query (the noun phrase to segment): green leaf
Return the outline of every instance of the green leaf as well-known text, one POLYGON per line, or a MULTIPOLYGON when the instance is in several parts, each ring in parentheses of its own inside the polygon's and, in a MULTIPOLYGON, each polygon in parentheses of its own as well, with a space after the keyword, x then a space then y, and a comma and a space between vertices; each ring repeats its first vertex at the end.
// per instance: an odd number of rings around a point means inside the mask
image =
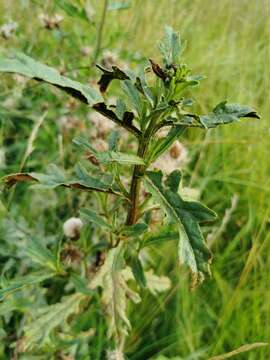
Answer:
POLYGON ((149 233, 149 232, 143 237, 142 246, 143 247, 154 245, 173 240, 179 240, 179 233, 178 229, 177 231, 171 223, 170 225, 162 226, 157 232, 153 233, 149 233))
POLYGON ((241 118, 255 118, 260 119, 259 115, 257 114, 255 110, 248 106, 236 104, 230 104, 225 101, 217 105, 213 111, 213 112, 208 115, 202 115, 199 117, 202 125, 206 128, 212 128, 217 126, 234 122, 238 121, 241 118))
POLYGON ((84 85, 78 82, 63 76, 55 69, 46 65, 40 63, 36 61, 30 57, 24 54, 20 53, 16 53, 4 58, 0 54, 0 72, 9 73, 17 73, 24 76, 32 78, 36 80, 45 82, 55 86, 60 89, 66 92, 70 95, 91 106, 103 100, 101 96, 98 92, 88 85, 84 85))
POLYGON ((40 239, 32 238, 30 238, 26 250, 27 255, 35 262, 39 263, 43 266, 48 268, 56 272, 58 272, 58 268, 57 257, 47 248, 41 243, 40 239))
POLYGON ((120 135, 119 131, 115 130, 114 130, 109 134, 108 139, 109 150, 112 151, 117 151, 117 148, 120 137, 120 135))
POLYGON ((1 179, 9 188, 18 182, 24 181, 37 182, 39 183, 35 187, 47 189, 54 189, 59 186, 73 189, 77 189, 85 191, 98 191, 105 192, 117 195, 122 195, 116 185, 114 185, 111 177, 107 177, 95 178, 89 175, 82 165, 78 164, 75 169, 76 171, 76 177, 70 180, 67 179, 61 170, 54 165, 49 165, 47 174, 33 173, 22 173, 12 174, 8 175, 1 179))
POLYGON ((185 127, 181 125, 177 125, 173 127, 172 127, 166 137, 156 140, 154 140, 153 144, 152 144, 150 149, 149 154, 146 159, 146 163, 149 164, 153 162, 165 152, 169 149, 172 144, 180 137, 185 130, 185 127))
POLYGON ((192 285, 194 286, 201 283, 205 277, 210 275, 210 264, 212 257, 210 250, 206 246, 199 224, 208 221, 212 221, 216 219, 216 214, 210 209, 198 202, 192 201, 187 201, 183 200, 176 189, 176 185, 180 178, 179 171, 174 171, 169 177, 166 184, 162 183, 162 172, 147 172, 145 179, 145 183, 148 190, 164 211, 172 222, 178 225, 179 233, 179 259, 181 264, 185 264, 190 268, 192 275, 192 285))
POLYGON ((105 261, 91 282, 91 288, 102 287, 102 302, 107 315, 109 327, 108 334, 110 338, 114 337, 119 340, 126 336, 131 327, 130 322, 126 314, 127 306, 127 299, 131 299, 135 303, 141 302, 141 300, 138 294, 129 288, 126 282, 123 255, 123 248, 121 243, 115 248, 109 250, 105 261))
POLYGON ((125 103, 122 99, 118 98, 116 104, 115 113, 120 120, 123 120, 125 112, 127 111, 127 107, 125 103))
POLYGON ((91 290, 88 286, 88 284, 87 279, 81 277, 77 274, 76 273, 72 273, 70 276, 70 280, 74 286, 77 292, 78 292, 85 295, 93 295, 93 290, 91 290))
POLYGON ((59 303, 51 305, 45 306, 39 310, 39 316, 30 323, 25 327, 25 335, 21 341, 21 347, 23 351, 29 351, 33 350, 42 346, 47 342, 52 331, 59 326, 62 327, 67 323, 69 317, 74 314, 78 313, 80 309, 80 304, 86 297, 85 295, 78 293, 66 297, 59 303))
POLYGON ((150 88, 147 84, 145 78, 144 73, 143 73, 138 77, 136 79, 135 86, 145 97, 148 101, 152 108, 154 108, 155 102, 155 97, 152 92, 150 88))
POLYGON ((110 163, 116 163, 124 165, 144 165, 144 160, 136 155, 123 153, 118 151, 106 151, 100 152, 96 151, 86 139, 82 137, 78 137, 73 140, 75 144, 83 148, 83 149, 90 150, 98 161, 99 162, 105 165, 109 164, 110 163))
POLYGON ((112 226, 105 221, 105 219, 90 209, 82 208, 81 210, 80 208, 80 213, 81 217, 87 221, 89 221, 101 227, 104 227, 110 230, 112 230, 112 226))
POLYGON ((138 237, 143 234, 143 233, 147 231, 148 227, 145 223, 139 223, 129 226, 125 226, 123 230, 121 232, 122 235, 130 237, 138 237))
POLYGON ((128 97, 132 105, 135 109, 140 117, 142 117, 144 109, 143 106, 143 102, 140 97, 140 93, 136 87, 132 82, 131 80, 125 80, 122 85, 123 90, 124 92, 128 97))
POLYGON ((68 182, 68 183, 70 187, 79 188, 83 190, 94 190, 103 192, 107 192, 120 195, 118 188, 113 184, 113 176, 109 174, 104 174, 99 176, 99 178, 93 177, 89 175, 87 171, 81 164, 77 164, 75 168, 76 175, 75 179, 68 182))
POLYGON ((131 254, 129 259, 128 261, 128 265, 130 265, 131 269, 135 279, 139 285, 140 287, 145 288, 147 284, 147 283, 143 267, 140 260, 138 256, 139 254, 135 252, 131 254))
POLYGON ((24 287, 37 284, 52 277, 56 275, 56 273, 54 272, 50 272, 43 270, 36 272, 32 272, 31 274, 22 276, 22 277, 15 278, 9 281, 6 280, 2 278, 1 281, 0 297, 0 301, 2 301, 15 292, 18 291, 22 290, 24 287))
POLYGON ((181 54, 183 49, 183 45, 182 45, 179 33, 175 32, 174 31, 171 26, 165 26, 165 34, 164 41, 159 44, 159 48, 163 57, 164 63, 168 66, 173 64, 177 64, 179 62, 179 58, 181 54))

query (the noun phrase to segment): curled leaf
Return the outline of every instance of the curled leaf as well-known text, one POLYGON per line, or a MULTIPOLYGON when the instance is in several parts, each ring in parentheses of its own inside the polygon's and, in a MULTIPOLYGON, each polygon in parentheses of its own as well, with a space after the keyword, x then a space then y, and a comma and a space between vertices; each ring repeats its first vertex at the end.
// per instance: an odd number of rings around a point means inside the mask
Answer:
POLYGON ((167 76, 165 71, 155 62, 151 59, 149 59, 149 60, 151 64, 152 69, 155 74, 164 81, 166 80, 167 76))

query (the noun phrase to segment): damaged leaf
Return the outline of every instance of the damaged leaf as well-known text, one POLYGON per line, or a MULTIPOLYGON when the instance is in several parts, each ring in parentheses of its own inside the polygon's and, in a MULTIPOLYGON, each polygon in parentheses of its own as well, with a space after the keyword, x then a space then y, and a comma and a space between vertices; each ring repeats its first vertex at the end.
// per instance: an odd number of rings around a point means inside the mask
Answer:
POLYGON ((100 69, 103 73, 101 76, 100 81, 99 79, 98 84, 102 93, 106 92, 107 89, 110 84, 114 79, 121 80, 125 80, 130 79, 128 75, 123 71, 116 66, 112 66, 112 70, 109 70, 104 68, 99 65, 97 65, 98 69, 100 69))

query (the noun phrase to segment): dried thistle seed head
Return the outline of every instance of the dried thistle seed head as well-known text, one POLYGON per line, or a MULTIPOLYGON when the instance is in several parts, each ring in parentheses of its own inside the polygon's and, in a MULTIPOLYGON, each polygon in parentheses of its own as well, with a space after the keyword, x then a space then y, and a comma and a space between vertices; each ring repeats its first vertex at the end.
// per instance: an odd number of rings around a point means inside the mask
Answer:
POLYGON ((3 38, 6 39, 10 38, 16 30, 18 26, 19 25, 15 22, 10 22, 5 24, 0 27, 0 33, 3 38))
POLYGON ((83 226, 83 223, 81 219, 76 217, 71 217, 63 224, 63 228, 64 234, 68 237, 72 239, 76 239, 79 238, 82 226, 83 226))
POLYGON ((71 244, 66 244, 64 248, 61 252, 60 255, 61 261, 68 265, 79 263, 82 259, 82 255, 79 249, 73 245, 71 244))
POLYGON ((64 19, 64 17, 62 15, 56 14, 52 16, 50 16, 47 14, 42 13, 42 14, 39 15, 39 19, 41 20, 43 27, 49 30, 55 29, 56 28, 58 29, 60 25, 60 24, 64 19))

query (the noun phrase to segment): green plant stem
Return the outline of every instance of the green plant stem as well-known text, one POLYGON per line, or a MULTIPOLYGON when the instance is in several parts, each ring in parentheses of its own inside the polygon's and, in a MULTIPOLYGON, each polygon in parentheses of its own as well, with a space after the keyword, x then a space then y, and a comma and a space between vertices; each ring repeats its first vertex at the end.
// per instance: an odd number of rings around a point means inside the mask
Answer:
MULTIPOLYGON (((138 218, 139 206, 139 198, 142 178, 144 174, 146 169, 146 165, 136 165, 134 167, 131 184, 130 191, 130 200, 131 204, 127 216, 126 225, 131 225, 135 224, 138 218)), ((156 118, 154 117, 150 117, 150 122, 145 132, 141 138, 140 137, 139 144, 137 154, 140 157, 144 159, 147 152, 150 139, 155 128, 156 122, 156 118)))
MULTIPOLYGON (((145 168, 144 165, 135 165, 134 167, 131 184, 130 191, 130 200, 131 204, 129 210, 126 222, 127 225, 132 225, 136 223, 138 215, 139 199, 140 190, 141 184, 141 179, 144 173, 145 168)), ((147 148, 147 143, 143 142, 142 141, 139 145, 137 155, 143 158, 147 148)))
POLYGON ((103 5, 102 13, 101 18, 99 25, 97 34, 97 38, 95 50, 93 61, 93 64, 95 64, 97 60, 101 49, 102 41, 102 37, 105 23, 106 19, 106 16, 108 8, 109 1, 108 0, 104 0, 103 5))

